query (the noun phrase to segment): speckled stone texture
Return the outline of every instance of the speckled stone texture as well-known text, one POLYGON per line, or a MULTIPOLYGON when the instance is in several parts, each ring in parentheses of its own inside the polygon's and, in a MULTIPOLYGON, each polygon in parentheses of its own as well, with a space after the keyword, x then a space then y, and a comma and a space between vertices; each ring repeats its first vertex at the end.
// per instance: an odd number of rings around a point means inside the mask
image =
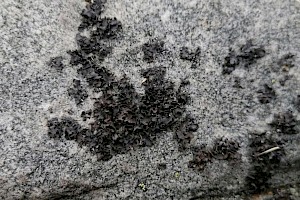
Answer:
POLYGON ((191 83, 184 89, 192 98, 185 110, 197 121, 198 128, 190 142, 190 148, 181 151, 172 131, 159 135, 153 146, 133 148, 128 153, 115 155, 107 161, 101 161, 84 146, 80 146, 74 141, 61 139, 57 140, 49 137, 47 123, 52 118, 70 117, 83 127, 88 127, 90 122, 82 120, 81 113, 93 107, 94 99, 101 95, 92 90, 84 78, 77 73, 78 67, 70 65, 70 56, 67 52, 78 48, 75 39, 81 19, 80 12, 89 3, 83 0, 1 0, 0 6, 0 199, 8 200, 27 199, 79 199, 87 200, 110 199, 250 199, 300 199, 300 89, 300 2, 295 0, 268 0, 260 1, 238 0, 151 0, 107 0, 102 17, 116 17, 122 24, 122 30, 117 38, 108 41, 114 48, 99 66, 103 66, 120 79, 126 75, 138 94, 144 94, 142 70, 154 67, 166 67, 166 80, 174 82, 176 88, 184 78, 191 83), (222 137, 238 143, 238 157, 233 161, 221 153, 229 150, 213 146, 222 137), (145 61, 145 44, 152 40, 164 42, 163 47, 154 56, 151 62, 145 61), (203 166, 191 168, 191 161, 196 159, 201 153, 212 156, 203 166), (85 98, 77 100, 70 95, 70 88, 76 91, 75 79, 80 81, 80 90, 85 90, 85 98), (224 67, 229 68, 230 73, 224 73, 224 67), (204 146, 204 151, 195 150, 204 146), (60 58, 53 62, 54 57, 60 58))

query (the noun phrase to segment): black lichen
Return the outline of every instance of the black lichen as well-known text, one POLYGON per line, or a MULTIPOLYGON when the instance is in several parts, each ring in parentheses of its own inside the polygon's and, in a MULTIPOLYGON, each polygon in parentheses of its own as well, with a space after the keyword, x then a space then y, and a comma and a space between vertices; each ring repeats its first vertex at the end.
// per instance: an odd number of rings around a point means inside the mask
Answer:
POLYGON ((250 154, 252 166, 249 170, 249 172, 245 180, 245 187, 246 193, 253 194, 258 194, 267 191, 270 187, 269 179, 271 178, 275 170, 280 166, 282 157, 285 155, 283 147, 283 142, 277 140, 272 138, 265 135, 259 135, 261 136, 256 136, 250 140, 250 154), (279 149, 263 154, 262 153, 274 147, 279 147, 279 149))
POLYGON ((86 9, 85 9, 81 12, 82 20, 82 21, 78 28, 79 31, 83 31, 85 29, 89 28, 98 23, 98 20, 104 9, 104 3, 107 1, 105 0, 94 0, 92 4, 88 4, 86 9))
POLYGON ((101 91, 101 87, 102 88, 112 87, 113 85, 110 84, 116 84, 114 81, 114 77, 112 73, 107 70, 107 69, 103 67, 99 67, 90 60, 87 60, 90 62, 88 62, 81 67, 82 68, 78 69, 78 73, 82 75, 85 79, 91 88, 93 88, 93 90, 97 92, 101 91))
POLYGON ((193 151, 193 158, 194 159, 189 162, 189 167, 192 168, 199 170, 203 170, 205 168, 206 164, 210 162, 214 159, 221 160, 234 161, 240 159, 240 155, 238 152, 240 146, 238 142, 234 140, 230 140, 226 138, 222 137, 223 138, 216 139, 212 148, 210 149, 205 148, 205 146, 201 146, 200 148, 194 148, 193 151))
POLYGON ((297 95, 297 96, 294 102, 296 108, 300 113, 300 95, 297 95))
POLYGON ((266 55, 266 51, 265 50, 262 46, 258 46, 254 45, 253 44, 251 40, 250 39, 247 43, 240 48, 240 52, 234 52, 231 48, 228 55, 228 56, 225 57, 225 60, 222 66, 223 70, 222 73, 225 74, 230 74, 235 70, 237 66, 241 66, 246 67, 246 68, 255 63, 258 59, 262 58, 266 55))
POLYGON ((257 46, 252 43, 252 40, 248 40, 247 43, 240 48, 241 53, 238 56, 244 64, 246 67, 250 65, 255 63, 258 59, 263 58, 266 54, 266 53, 265 49, 261 46, 257 46))
POLYGON ((86 90, 82 87, 81 82, 80 80, 74 79, 73 82, 73 87, 68 90, 68 92, 69 96, 73 97, 75 99, 75 103, 78 105, 82 103, 88 96, 88 94, 86 90))
POLYGON ((85 56, 82 51, 78 50, 73 50, 75 51, 67 51, 67 52, 70 56, 71 57, 70 60, 70 65, 75 65, 84 64, 88 61, 85 58, 85 56))
POLYGON ((105 18, 107 17, 99 19, 96 25, 96 29, 91 31, 91 38, 96 39, 115 39, 118 34, 122 28, 122 25, 120 21, 115 18, 105 18))
POLYGON ((192 61, 196 61, 199 57, 201 52, 200 48, 198 48, 194 51, 196 52, 193 52, 189 49, 186 47, 182 47, 180 50, 180 58, 184 60, 192 61))
POLYGON ((149 62, 147 63, 153 62, 156 57, 160 54, 164 52, 164 42, 162 41, 155 40, 151 40, 146 43, 142 45, 142 50, 144 54, 144 58, 143 56, 144 61, 149 62))
POLYGON ((269 103, 276 98, 276 94, 273 88, 267 84, 265 84, 262 89, 258 90, 258 97, 257 97, 260 103, 264 104, 269 103))
POLYGON ((47 124, 48 128, 48 134, 50 138, 58 139, 61 138, 65 137, 68 140, 72 140, 76 139, 82 128, 81 127, 74 119, 67 117, 65 117, 60 119, 56 118, 49 119, 47 124))
POLYGON ((92 110, 86 110, 88 111, 83 111, 81 114, 81 116, 83 120, 83 121, 87 121, 86 120, 91 118, 92 114, 92 110))
POLYGON ((58 139, 62 137, 63 132, 63 128, 58 118, 53 118, 49 120, 48 120, 47 124, 48 128, 48 134, 50 138, 58 139))
POLYGON ((192 62, 192 68, 196 68, 198 61, 199 63, 201 53, 201 49, 198 47, 194 52, 189 49, 186 47, 182 47, 180 50, 180 57, 182 60, 186 60, 192 62))
POLYGON ((60 72, 63 70, 64 66, 63 62, 61 61, 63 61, 63 57, 61 56, 57 56, 59 57, 55 57, 51 58, 49 62, 48 63, 48 64, 50 67, 55 69, 60 72))
POLYGON ((233 87, 238 89, 242 89, 243 87, 241 81, 241 79, 239 78, 235 78, 233 83, 233 87))
MULTIPOLYGON (((82 36, 79 34, 77 34, 76 39, 77 43, 81 50, 80 52, 76 52, 76 54, 83 54, 84 57, 91 53, 98 53, 104 57, 111 53, 111 48, 105 44, 106 43, 100 40, 102 39, 98 40, 98 39, 93 37, 89 38, 82 36)), ((72 54, 69 55, 73 56, 72 54)))
POLYGON ((231 74, 239 64, 240 62, 239 57, 230 49, 229 53, 225 58, 223 65, 222 64, 223 69, 222 73, 225 74, 231 74))
POLYGON ((299 124, 299 120, 298 122, 291 111, 287 111, 287 112, 276 114, 275 113, 273 121, 270 124, 270 126, 281 133, 286 134, 296 134, 300 131, 296 129, 299 124))
POLYGON ((279 80, 279 84, 282 86, 285 86, 286 82, 290 79, 291 79, 291 76, 290 75, 286 75, 284 76, 279 80))
POLYGON ((282 71, 287 72, 291 69, 290 68, 294 67, 295 56, 293 54, 289 53, 285 55, 278 61, 278 64, 282 71))
POLYGON ((240 147, 239 143, 233 140, 231 140, 221 137, 223 138, 217 139, 214 143, 214 145, 212 151, 212 156, 217 159, 222 160, 232 160, 237 159, 239 158, 239 154, 237 153, 240 147))
MULTIPOLYGON (((102 160, 109 160, 113 155, 125 153, 134 147, 145 146, 152 146, 158 137, 165 131, 172 131, 176 132, 175 137, 183 148, 187 145, 198 127, 192 118, 184 115, 185 111, 185 106, 188 101, 186 95, 179 90, 175 91, 173 83, 169 82, 164 79, 165 73, 165 69, 161 68, 151 68, 142 72, 142 74, 146 80, 144 83, 145 91, 145 95, 139 96, 126 78, 118 80, 112 75, 104 82, 96 83, 91 85, 99 86, 103 94, 100 98, 95 100, 93 110, 82 113, 83 118, 91 116, 94 120, 90 125, 89 129, 80 130, 76 125, 69 120, 64 119, 61 123, 58 119, 53 119, 49 121, 49 135, 53 138, 60 138, 63 133, 67 139, 73 139, 83 146, 87 146, 90 151, 95 154, 102 160), (76 127, 73 130, 72 125, 76 127)), ((106 71, 102 71, 106 75, 106 71)))
POLYGON ((94 141, 99 141, 89 148, 98 155, 100 159, 106 160, 117 154, 125 153, 134 147, 143 146, 152 146, 161 132, 170 130, 175 131, 177 136, 179 133, 184 136, 179 138, 180 144, 185 145, 184 140, 188 143, 192 136, 192 132, 197 130, 194 124, 184 118, 185 106, 187 102, 183 93, 174 90, 174 84, 164 80, 165 69, 161 68, 151 68, 142 72, 142 74, 146 80, 143 84, 145 88, 145 95, 139 96, 133 87, 125 77, 118 81, 112 76, 108 78, 106 84, 102 85, 101 90, 103 94, 100 98, 95 101, 92 117, 96 120, 91 125, 91 132, 93 132, 94 141))
POLYGON ((202 146, 198 148, 194 148, 193 153, 193 160, 190 161, 188 167, 191 168, 198 170, 203 170, 207 164, 208 163, 212 161, 212 155, 210 151, 206 150, 205 146, 202 146))
POLYGON ((91 60, 99 59, 99 61, 103 61, 105 57, 112 52, 112 48, 109 44, 108 40, 115 39, 122 28, 121 22, 114 18, 97 18, 97 22, 95 25, 96 28, 91 31, 89 38, 82 36, 79 32, 76 36, 76 40, 79 48, 80 49, 72 51, 68 51, 68 53, 71 57, 70 64, 75 65, 81 64, 85 66, 89 65, 91 60))
MULTIPOLYGON (((79 29, 88 29, 92 26, 94 27, 90 32, 90 38, 77 34, 76 39, 78 46, 77 50, 67 52, 71 55, 70 64, 75 66, 79 65, 77 72, 85 79, 89 86, 93 91, 101 94, 99 98, 95 98, 92 110, 81 112, 81 118, 85 121, 92 119, 87 128, 82 128, 75 122, 68 118, 59 119, 55 118, 48 121, 49 130, 49 136, 52 138, 61 138, 63 134, 66 139, 75 140, 81 146, 85 146, 101 160, 108 160, 115 155, 125 153, 136 147, 148 146, 152 146, 164 131, 171 131, 175 132, 174 137, 178 142, 181 149, 188 147, 190 141, 198 127, 197 123, 191 116, 186 114, 185 106, 189 101, 189 96, 182 90, 188 83, 184 80, 177 90, 173 83, 165 79, 166 68, 160 67, 155 67, 140 71, 145 80, 143 84, 145 91, 144 95, 138 94, 125 76, 119 79, 110 71, 99 64, 106 56, 112 52, 112 39, 115 39, 122 28, 121 23, 115 19, 100 17, 104 1, 95 1, 82 13, 83 19, 79 29)), ((165 43, 157 41, 150 41, 142 47, 144 54, 144 59, 148 62, 152 62, 155 57, 164 51, 163 47, 165 43)), ((74 79, 74 87, 69 90, 69 94, 74 97, 77 103, 81 103, 87 96, 81 86, 80 81, 74 79)))
POLYGON ((163 170, 167 169, 167 164, 165 163, 159 163, 157 166, 157 167, 159 170, 163 170))

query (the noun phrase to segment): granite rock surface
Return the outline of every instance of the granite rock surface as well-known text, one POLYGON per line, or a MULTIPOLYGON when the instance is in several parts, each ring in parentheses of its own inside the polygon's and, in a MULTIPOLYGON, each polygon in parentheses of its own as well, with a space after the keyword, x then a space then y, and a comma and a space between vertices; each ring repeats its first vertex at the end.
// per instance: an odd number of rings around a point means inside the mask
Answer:
POLYGON ((0 5, 0 184, 0 199, 10 200, 21 199, 81 199, 86 200, 111 199, 300 199, 300 2, 296 0, 279 1, 215 0, 202 1, 192 0, 155 0, 151 1, 115 0, 68 0, 64 1, 54 0, 1 0, 0 5))

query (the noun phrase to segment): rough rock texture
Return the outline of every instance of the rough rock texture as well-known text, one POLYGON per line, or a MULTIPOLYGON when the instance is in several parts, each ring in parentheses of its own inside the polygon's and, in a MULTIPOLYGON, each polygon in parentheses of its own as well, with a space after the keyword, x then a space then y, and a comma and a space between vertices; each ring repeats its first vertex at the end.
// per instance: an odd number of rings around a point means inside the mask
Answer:
POLYGON ((61 1, 57 0, 2 0, 0 4, 0 151, 0 199, 96 199, 300 199, 300 193, 300 54, 300 2, 295 0, 281 1, 211 0, 207 1, 187 0, 156 0, 152 1, 140 0, 96 0, 92 1, 76 0, 61 1))

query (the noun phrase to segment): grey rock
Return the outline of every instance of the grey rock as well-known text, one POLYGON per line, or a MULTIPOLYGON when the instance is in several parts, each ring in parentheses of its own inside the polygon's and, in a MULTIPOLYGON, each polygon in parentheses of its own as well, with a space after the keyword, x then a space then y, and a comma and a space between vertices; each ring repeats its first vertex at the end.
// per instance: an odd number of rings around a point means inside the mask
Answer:
POLYGON ((188 79, 190 83, 185 90, 192 98, 187 110, 197 121, 199 127, 191 142, 191 146, 196 147, 207 144, 207 149, 213 148, 213 142, 221 137, 232 139, 239 143, 240 160, 234 163, 220 159, 213 159, 201 171, 189 168, 189 163, 193 158, 193 148, 180 151, 171 131, 161 135, 152 147, 134 148, 126 154, 119 154, 106 161, 101 161, 84 146, 80 146, 74 141, 62 139, 57 140, 49 137, 47 123, 52 118, 72 117, 83 127, 88 127, 88 123, 81 118, 81 112, 93 108, 93 100, 98 94, 87 88, 88 98, 83 100, 80 106, 68 95, 69 88, 73 86, 73 79, 80 80, 84 85, 86 81, 77 72, 78 67, 69 65, 70 56, 66 52, 77 48, 76 37, 81 18, 80 13, 87 3, 82 0, 59 1, 37 0, 24 1, 18 0, 1 0, 0 5, 0 184, 0 199, 10 200, 23 199, 165 199, 245 199, 259 196, 266 199, 278 196, 274 191, 279 191, 292 199, 299 199, 300 187, 300 133, 284 134, 271 127, 272 121, 277 114, 292 111, 295 121, 300 121, 300 112, 295 103, 300 93, 300 4, 299 0, 281 1, 211 0, 207 1, 157 0, 153 1, 141 0, 107 0, 103 16, 117 18, 122 24, 121 36, 112 41, 114 48, 101 64, 115 74, 119 78, 126 74, 138 93, 143 94, 141 70, 151 67, 167 67, 166 78, 174 83, 178 87, 182 79, 188 79), (251 139, 263 133, 283 142, 281 148, 285 152, 278 167, 272 173, 267 182, 269 186, 267 190, 256 195, 247 193, 246 177, 250 175, 254 162, 251 157, 251 139), (257 46, 262 46, 266 52, 264 56, 247 65, 240 62, 230 74, 221 74, 225 58, 229 55, 230 49, 238 55, 243 55, 241 47, 250 40, 257 46), (153 38, 164 42, 164 52, 154 58, 153 62, 144 62, 142 46, 153 38), (259 102, 257 91, 261 90, 265 84, 271 85, 277 97, 265 105, 259 102), (194 52, 198 49, 196 62, 180 59, 180 50, 184 47, 194 52), (62 56, 64 67, 58 71, 47 64, 51 58, 62 56), (282 61, 285 55, 293 55, 294 60, 282 61), (289 77, 282 86, 279 81, 286 76, 289 77), (166 163, 165 170, 158 167, 161 163, 166 163), (287 63, 293 67, 280 66, 280 63, 287 63))

